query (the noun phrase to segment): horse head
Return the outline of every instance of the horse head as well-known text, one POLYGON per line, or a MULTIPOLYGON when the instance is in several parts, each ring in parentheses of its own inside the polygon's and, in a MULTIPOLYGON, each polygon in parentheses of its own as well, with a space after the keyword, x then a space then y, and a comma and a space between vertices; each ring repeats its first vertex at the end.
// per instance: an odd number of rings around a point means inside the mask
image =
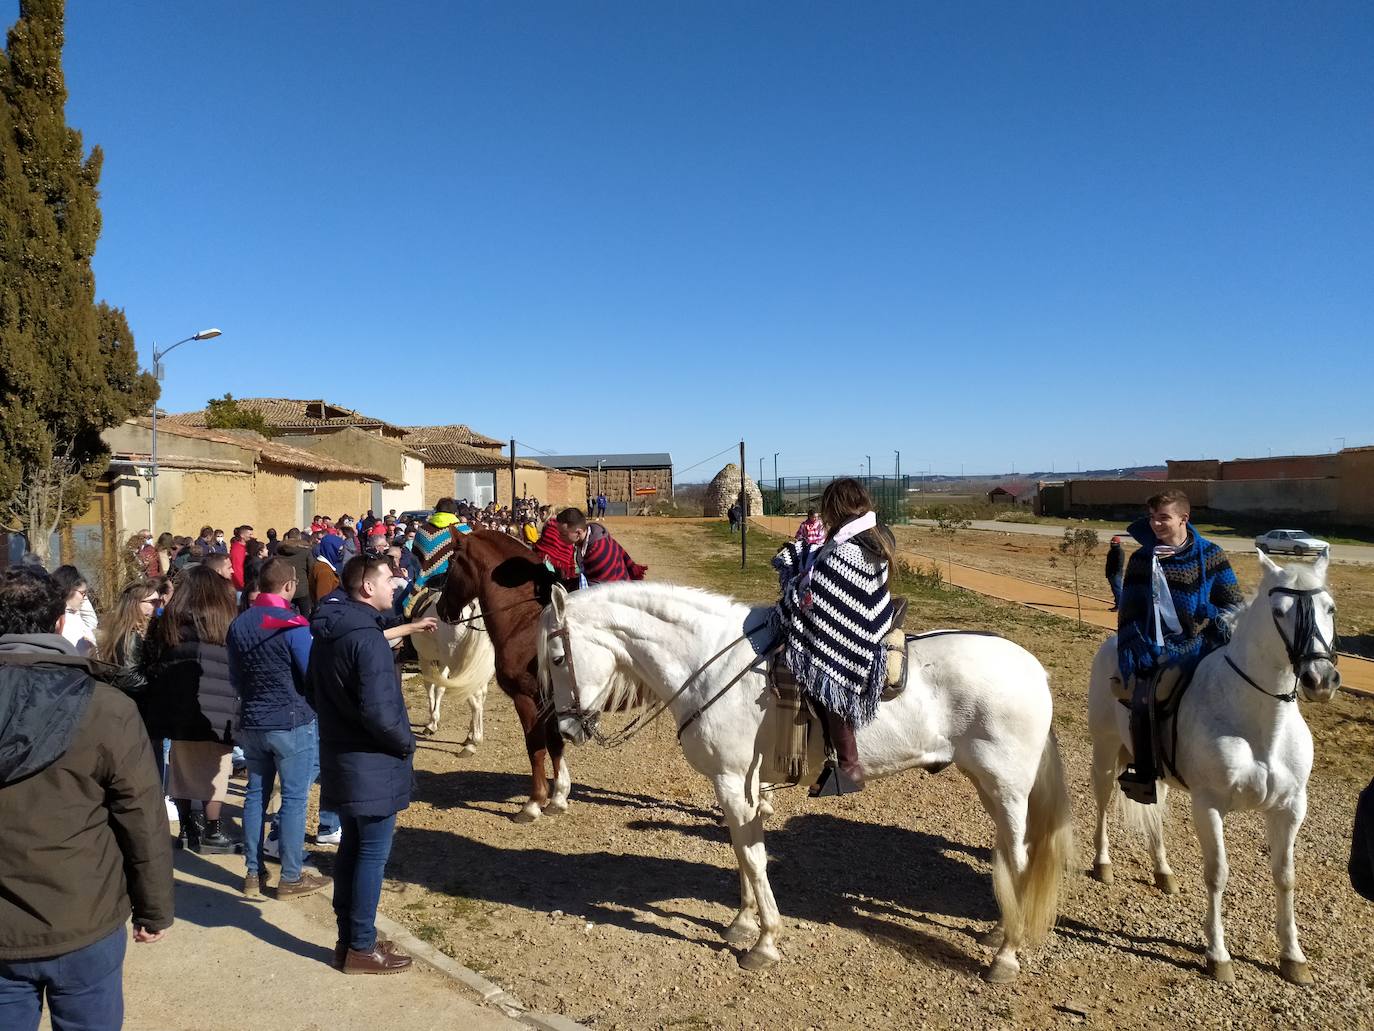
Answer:
POLYGON ((1327 585, 1328 558, 1323 553, 1310 566, 1300 563, 1280 566, 1260 551, 1258 557, 1263 575, 1255 603, 1266 605, 1295 677, 1297 691, 1304 700, 1315 702, 1329 701, 1340 687, 1340 675, 1336 667, 1336 607, 1327 585))
MULTIPOLYGON (((577 744, 585 743, 594 733, 597 714, 584 703, 578 678, 578 666, 573 657, 572 638, 567 619, 568 591, 560 584, 554 584, 550 591, 550 602, 541 615, 538 639, 537 663, 539 674, 541 707, 550 708, 555 715, 562 737, 577 744)), ((590 669, 592 661, 589 654, 583 663, 590 669)))

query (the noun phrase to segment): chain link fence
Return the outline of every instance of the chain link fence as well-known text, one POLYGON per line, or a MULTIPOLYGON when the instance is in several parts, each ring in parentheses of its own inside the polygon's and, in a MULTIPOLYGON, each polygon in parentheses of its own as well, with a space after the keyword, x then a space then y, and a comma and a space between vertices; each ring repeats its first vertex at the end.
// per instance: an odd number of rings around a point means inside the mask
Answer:
MULTIPOLYGON (((804 517, 809 508, 819 509, 821 495, 827 485, 846 476, 840 475, 780 477, 776 480, 759 481, 759 485, 763 498, 765 515, 793 515, 804 517)), ((907 475, 897 476, 885 475, 865 476, 855 476, 865 487, 881 520, 889 526, 909 523, 908 502, 913 477, 907 475)))

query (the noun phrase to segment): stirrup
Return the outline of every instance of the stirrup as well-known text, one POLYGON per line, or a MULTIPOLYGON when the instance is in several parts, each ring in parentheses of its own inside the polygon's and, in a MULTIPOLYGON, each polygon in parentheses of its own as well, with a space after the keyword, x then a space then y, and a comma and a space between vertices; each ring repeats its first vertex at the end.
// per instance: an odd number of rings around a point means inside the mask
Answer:
POLYGON ((811 798, 838 796, 863 791, 862 785, 858 785, 836 764, 827 762, 823 767, 817 781, 811 788, 808 793, 811 798))
POLYGON ((1119 787, 1128 798, 1141 805, 1151 805, 1157 803, 1157 796, 1156 783, 1153 779, 1149 780, 1141 779, 1134 765, 1128 765, 1118 778, 1119 787))

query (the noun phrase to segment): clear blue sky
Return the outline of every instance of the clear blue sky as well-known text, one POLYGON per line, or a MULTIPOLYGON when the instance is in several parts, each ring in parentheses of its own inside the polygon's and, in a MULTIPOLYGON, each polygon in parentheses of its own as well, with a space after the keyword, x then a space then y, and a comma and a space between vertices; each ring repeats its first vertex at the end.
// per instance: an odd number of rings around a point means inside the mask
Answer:
MULTIPOLYGON (((897 448, 907 469, 989 471, 1110 466, 1188 456, 1234 457, 1374 442, 1374 7, 1365 2, 1161 4, 293 3, 72 3, 68 18, 69 120, 106 151, 98 293, 127 310, 143 353, 209 324, 226 330, 219 342, 186 345, 170 360, 164 406, 182 411, 221 393, 321 397, 397 422, 455 421, 558 452, 671 450, 680 469, 745 436, 751 461, 778 450, 783 474, 889 468, 897 448)), ((683 476, 711 476, 724 458, 683 476)))

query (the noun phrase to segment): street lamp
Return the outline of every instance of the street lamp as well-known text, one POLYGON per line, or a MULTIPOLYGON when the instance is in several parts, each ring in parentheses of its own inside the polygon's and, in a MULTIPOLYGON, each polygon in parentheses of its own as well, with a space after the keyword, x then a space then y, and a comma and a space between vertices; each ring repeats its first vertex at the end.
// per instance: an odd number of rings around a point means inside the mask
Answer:
POLYGON ((900 484, 901 477, 900 468, 900 450, 894 449, 895 459, 895 477, 900 484))
POLYGON ((872 456, 866 455, 867 467, 867 475, 870 482, 872 478, 871 457, 872 456))
MULTIPOLYGON (((149 479, 149 495, 147 501, 149 508, 148 524, 150 533, 155 536, 155 512, 157 477, 158 473, 157 426, 158 404, 155 399, 152 410, 151 447, 149 479)), ((162 359, 173 350, 187 342, 213 339, 221 335, 222 331, 217 328, 210 328, 178 341, 166 348, 159 350, 154 344, 153 361, 153 372, 156 381, 161 382, 163 378, 162 359)))

